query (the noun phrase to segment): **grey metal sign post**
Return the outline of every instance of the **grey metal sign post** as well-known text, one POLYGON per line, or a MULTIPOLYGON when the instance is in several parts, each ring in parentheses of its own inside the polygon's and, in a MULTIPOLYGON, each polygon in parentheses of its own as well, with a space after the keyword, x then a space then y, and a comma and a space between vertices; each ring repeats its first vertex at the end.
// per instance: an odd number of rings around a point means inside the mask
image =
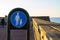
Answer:
POLYGON ((8 36, 7 40, 10 40, 10 30, 27 30, 27 40, 29 40, 29 34, 30 22, 30 18, 28 13, 25 9, 21 8, 16 8, 12 10, 11 10, 8 16, 8 35, 6 36, 8 36))

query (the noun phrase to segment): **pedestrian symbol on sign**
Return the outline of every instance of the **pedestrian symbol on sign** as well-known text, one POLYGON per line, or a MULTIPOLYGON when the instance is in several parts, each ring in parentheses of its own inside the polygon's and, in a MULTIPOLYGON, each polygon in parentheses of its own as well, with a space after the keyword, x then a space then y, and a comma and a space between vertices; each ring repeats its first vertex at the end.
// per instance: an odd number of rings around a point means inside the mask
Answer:
POLYGON ((23 27, 26 23, 26 19, 27 21, 26 16, 23 12, 17 11, 12 14, 10 19, 13 26, 19 28, 23 27))
POLYGON ((16 22, 16 25, 18 25, 19 19, 19 14, 18 12, 15 18, 16 22))
POLYGON ((16 26, 17 25, 20 23, 20 26, 22 24, 22 20, 19 16, 19 14, 18 12, 15 18, 16 22, 16 26), (20 21, 21 22, 19 22, 19 21, 20 21))
POLYGON ((22 23, 22 18, 20 21, 20 26, 22 23))

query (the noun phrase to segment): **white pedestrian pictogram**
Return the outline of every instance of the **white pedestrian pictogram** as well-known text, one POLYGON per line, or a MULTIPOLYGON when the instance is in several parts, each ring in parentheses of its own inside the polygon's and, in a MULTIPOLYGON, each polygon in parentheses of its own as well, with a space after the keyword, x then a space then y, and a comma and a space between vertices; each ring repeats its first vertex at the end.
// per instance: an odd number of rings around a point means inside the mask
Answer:
POLYGON ((20 21, 20 26, 22 23, 22 18, 20 21))
POLYGON ((19 14, 18 12, 15 18, 16 24, 17 25, 18 25, 20 17, 19 18, 19 14))
POLYGON ((19 25, 17 24, 21 25, 22 24, 22 20, 19 15, 19 13, 17 13, 17 15, 15 17, 16 25, 19 25))

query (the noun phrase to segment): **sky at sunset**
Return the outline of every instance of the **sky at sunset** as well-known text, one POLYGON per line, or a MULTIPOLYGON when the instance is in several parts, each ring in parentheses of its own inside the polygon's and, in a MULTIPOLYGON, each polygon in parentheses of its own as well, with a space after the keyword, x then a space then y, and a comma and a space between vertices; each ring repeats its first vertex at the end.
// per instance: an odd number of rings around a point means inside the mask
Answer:
POLYGON ((18 7, 23 8, 27 10, 30 16, 45 16, 56 17, 60 17, 60 0, 1 0, 0 3, 0 17, 2 17, 9 14, 9 12, 13 9, 18 7))

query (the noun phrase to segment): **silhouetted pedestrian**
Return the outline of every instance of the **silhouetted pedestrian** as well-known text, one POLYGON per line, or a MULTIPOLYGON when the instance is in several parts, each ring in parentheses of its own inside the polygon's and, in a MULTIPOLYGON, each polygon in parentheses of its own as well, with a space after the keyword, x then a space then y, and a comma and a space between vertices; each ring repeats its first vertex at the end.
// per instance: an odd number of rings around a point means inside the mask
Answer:
POLYGON ((1 20, 1 24, 4 28, 4 25, 5 21, 3 17, 1 20))

